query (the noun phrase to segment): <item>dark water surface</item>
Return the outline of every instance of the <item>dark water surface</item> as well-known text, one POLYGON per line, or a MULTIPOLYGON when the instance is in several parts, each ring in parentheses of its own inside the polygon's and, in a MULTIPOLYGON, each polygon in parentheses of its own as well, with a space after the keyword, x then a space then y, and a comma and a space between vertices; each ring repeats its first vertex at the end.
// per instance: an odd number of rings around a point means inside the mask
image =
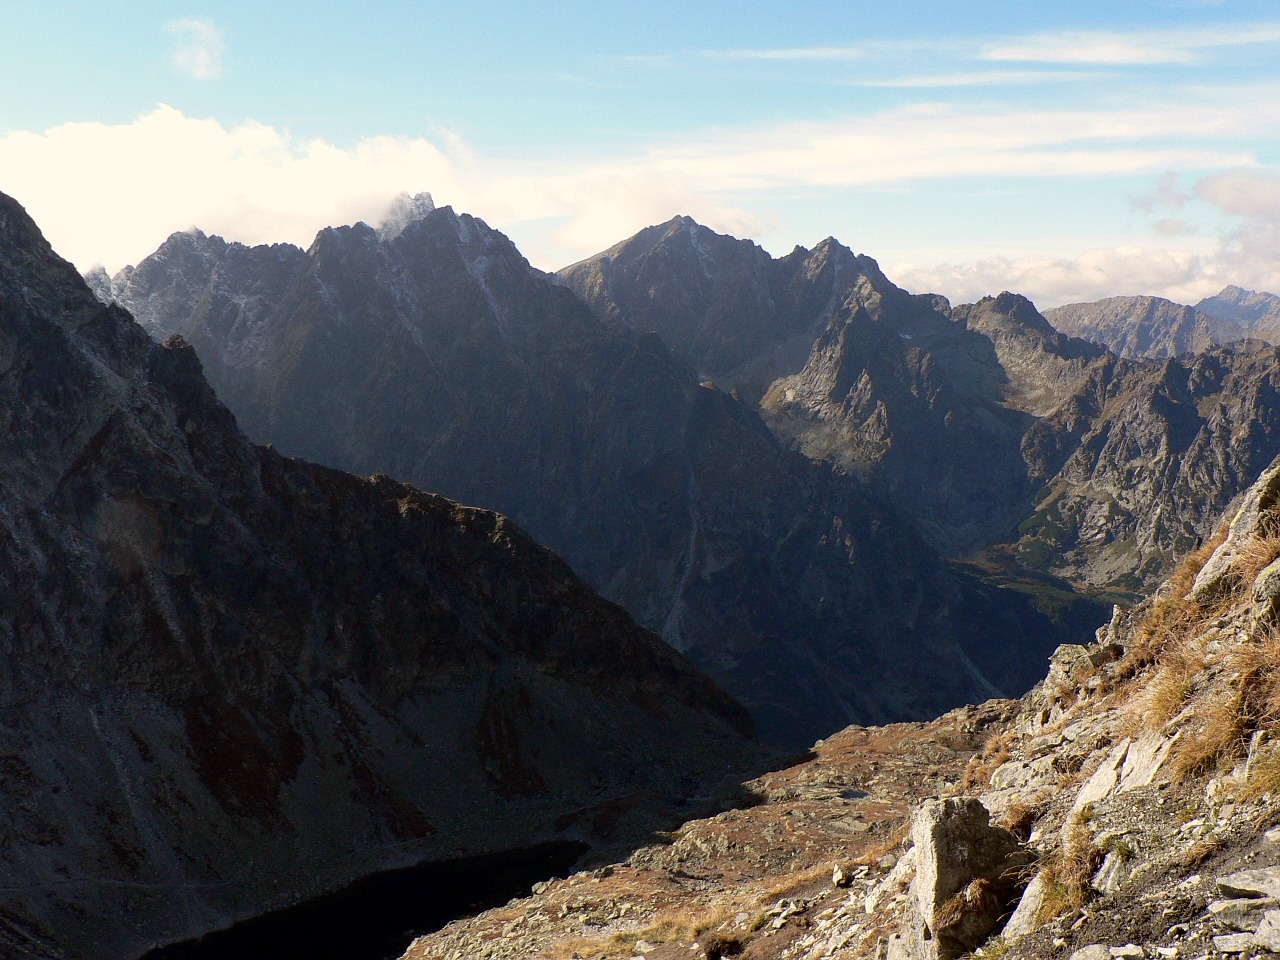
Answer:
POLYGON ((277 912, 253 918, 196 940, 151 950, 139 960, 389 960, 400 956, 414 937, 440 928, 449 921, 506 903, 510 898, 527 894, 532 883, 566 874, 588 847, 583 843, 559 842, 501 854, 428 864, 373 875, 337 892, 277 912))

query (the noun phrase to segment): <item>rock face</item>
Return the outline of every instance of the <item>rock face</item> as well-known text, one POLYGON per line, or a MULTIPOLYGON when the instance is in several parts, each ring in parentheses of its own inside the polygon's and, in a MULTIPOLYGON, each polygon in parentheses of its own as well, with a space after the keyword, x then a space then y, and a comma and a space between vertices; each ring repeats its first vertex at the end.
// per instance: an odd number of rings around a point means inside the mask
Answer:
POLYGON ((975 798, 926 801, 915 812, 911 828, 915 873, 911 886, 914 907, 906 934, 890 940, 888 955, 920 960, 953 960, 978 948, 1000 924, 1021 892, 1020 873, 1034 860, 1006 828, 991 825, 989 811, 975 798))
MULTIPOLYGON (((1029 686, 1052 645, 1079 631, 1078 618, 1041 612, 1025 595, 993 588, 949 569, 893 508, 876 505, 859 482, 782 447, 749 405, 699 380, 656 336, 599 320, 569 289, 532 270, 507 239, 477 220, 446 208, 425 213, 390 236, 363 225, 322 231, 308 251, 286 246, 248 248, 197 233, 173 235, 153 256, 113 279, 112 295, 159 338, 180 333, 205 357, 210 380, 251 436, 283 450, 357 472, 381 471, 459 499, 502 511, 565 557, 579 574, 709 671, 752 709, 764 738, 798 747, 850 721, 929 715, 954 704, 1029 686)), ((682 220, 664 229, 695 262, 693 276, 711 303, 766 255, 748 243, 706 240, 703 229, 682 220)), ((698 348, 726 370, 759 370, 754 353, 724 339, 736 315, 718 312, 698 348)), ((852 254, 830 245, 794 263, 792 273, 834 274, 854 267, 852 254)), ((773 345, 795 334, 786 319, 765 310, 756 317, 760 336, 773 345)), ((800 299, 821 300, 821 283, 800 299)))
POLYGON ((1064 333, 1103 345, 1119 356, 1132 359, 1143 358, 1167 359, 1187 353, 1198 353, 1244 338, 1246 330, 1222 313, 1176 303, 1159 297, 1110 297, 1096 302, 1068 304, 1049 311, 1045 316, 1053 326, 1064 333))
POLYGON ((1280 343, 1280 298, 1271 293, 1248 291, 1231 284, 1214 297, 1204 299, 1196 305, 1196 309, 1204 313, 1235 324, 1248 336, 1264 340, 1273 344, 1280 343))
MULTIPOLYGON (((1225 506, 1277 452, 1271 354, 1255 343, 1215 352, 1212 359, 1126 361, 1099 345, 1058 332, 1025 298, 1008 293, 953 308, 938 296, 913 296, 892 284, 869 257, 856 255, 832 239, 773 261, 752 244, 718 235, 684 217, 642 233, 559 274, 606 321, 661 334, 698 372, 755 399, 770 430, 791 447, 865 481, 873 493, 911 519, 929 542, 945 554, 974 557, 983 569, 1002 571, 1017 581, 1028 571, 1064 577, 1088 589, 1142 591, 1158 583, 1177 553, 1194 547, 1225 506)), ((1244 329, 1216 315, 1153 298, 1123 298, 1076 307, 1083 316, 1098 312, 1120 333, 1101 339, 1123 352, 1184 353, 1245 336, 1244 329)), ((1227 292, 1221 298, 1256 311, 1266 298, 1227 292)), ((1075 306, 1053 314, 1063 324, 1075 306)))
POLYGON ((1173 559, 1207 537, 1222 510, 1280 451, 1280 353, 1258 342, 1170 360, 1129 361, 1053 331, 1025 298, 1004 294, 952 310, 946 325, 941 314, 917 318, 931 332, 910 332, 909 302, 898 296, 847 310, 846 332, 820 341, 804 371, 775 383, 763 401, 769 425, 811 456, 823 456, 858 474, 907 512, 911 508, 935 543, 952 552, 976 552, 987 561, 1047 572, 1098 588, 1142 591, 1167 574, 1173 559))
POLYGON ((803 370, 773 383, 761 404, 773 431, 811 457, 829 459, 910 513, 946 553, 966 553, 992 542, 1023 518, 1036 487, 1022 458, 1021 440, 1046 402, 1043 380, 1075 382, 1094 350, 1054 335, 1027 300, 1009 294, 960 310, 954 320, 944 300, 910 295, 878 276, 856 288, 817 341, 803 370), (1001 363, 1001 353, 1010 358, 1009 370, 1001 363))
POLYGON ((1025 563, 1089 582, 1142 590, 1169 570, 1174 557, 1190 550, 1209 536, 1222 512, 1280 451, 1280 353, 1265 344, 1254 343, 1171 360, 1134 362, 1108 357, 1095 363, 1074 393, 1026 432, 1022 442, 1023 456, 1040 487, 1033 512, 1020 524, 1013 550, 1025 563))
POLYGON ((800 247, 777 261, 752 242, 718 234, 686 217, 677 217, 666 223, 652 227, 589 259, 559 271, 558 278, 577 293, 602 319, 642 332, 655 332, 700 375, 755 401, 776 378, 799 370, 830 316, 847 298, 850 288, 881 272, 872 259, 856 255, 832 238, 822 241, 811 251, 800 247))
POLYGON ((0 195, 0 755, 4 786, 0 809, 0 953, 7 957, 124 958, 404 863, 515 847, 558 836, 594 837, 590 810, 602 802, 626 819, 639 791, 649 806, 676 801, 700 779, 750 761, 756 754, 745 712, 667 646, 589 588, 506 519, 379 477, 361 479, 252 446, 205 382, 193 349, 176 338, 158 347, 123 310, 98 303, 70 265, 56 257, 19 205, 0 195))

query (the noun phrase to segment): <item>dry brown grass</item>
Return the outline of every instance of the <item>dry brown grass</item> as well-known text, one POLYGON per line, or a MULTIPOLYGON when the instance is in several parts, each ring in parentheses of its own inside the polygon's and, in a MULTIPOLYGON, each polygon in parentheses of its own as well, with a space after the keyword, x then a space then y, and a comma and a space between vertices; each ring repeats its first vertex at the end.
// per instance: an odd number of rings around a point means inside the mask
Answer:
POLYGON ((942 930, 956 926, 968 915, 980 915, 993 913, 1002 907, 996 885, 992 881, 981 877, 974 879, 935 910, 932 919, 932 927, 935 931, 942 930))
POLYGON ((1141 695, 1133 700, 1132 704, 1142 723, 1148 730, 1162 727, 1180 713, 1191 697, 1195 688, 1195 677, 1203 667, 1203 662, 1191 644, 1184 644, 1178 648, 1171 650, 1162 658, 1141 695))
POLYGON ((1187 596, 1203 566, 1228 536, 1229 524, 1223 523, 1208 542, 1184 557, 1169 577, 1161 595, 1152 600, 1146 615, 1135 625, 1129 647, 1119 665, 1119 680, 1133 680, 1171 648, 1175 649, 1196 633, 1216 610, 1207 610, 1187 596))
MULTIPOLYGON (((713 932, 737 913, 737 909, 731 906, 696 903, 680 903, 657 911, 645 926, 595 937, 577 936, 563 939, 538 956, 544 960, 626 960, 634 956, 636 943, 643 940, 654 944, 677 943, 692 943, 702 937, 710 942, 715 936, 713 932)), ((721 936, 718 941, 723 945, 729 945, 733 937, 721 936)), ((722 952, 719 956, 734 956, 732 952, 722 952)))
POLYGON ((1036 822, 1042 817, 1049 807, 1052 798, 1049 791, 1041 791, 1033 796, 1027 797, 1019 796, 1014 798, 996 820, 996 825, 1004 827, 1022 842, 1027 841, 1036 822))
POLYGON ((1225 523, 1211 540, 1183 560, 1169 580, 1168 588, 1152 602, 1146 616, 1135 626, 1133 640, 1118 670, 1124 682, 1114 698, 1129 707, 1124 725, 1130 734, 1175 727, 1182 732, 1172 758, 1179 776, 1203 776, 1223 769, 1240 758, 1252 732, 1280 724, 1280 624, 1253 624, 1251 634, 1240 640, 1224 655, 1208 656, 1201 640, 1210 624, 1247 602, 1257 574, 1280 557, 1280 537, 1270 530, 1240 545, 1224 576, 1224 588, 1212 607, 1206 608, 1186 596, 1206 560, 1227 536, 1225 523))
POLYGON ((1231 565, 1232 574, 1238 581, 1238 588, 1251 586, 1260 572, 1277 559, 1280 559, 1280 536, 1266 535, 1252 538, 1244 543, 1231 565))
POLYGON ((1191 715, 1172 754, 1175 774, 1182 778, 1211 774, 1239 757, 1247 741, 1248 722, 1242 697, 1238 691, 1222 691, 1210 689, 1187 711, 1191 715))
POLYGON ((1224 848, 1225 840, 1210 837, 1199 840, 1185 851, 1178 859, 1179 866, 1184 872, 1200 865, 1224 848))
POLYGON ((1257 801, 1269 795, 1274 796, 1280 793, 1280 752, 1273 748, 1263 756, 1254 760, 1250 765, 1247 779, 1239 791, 1241 798, 1248 801, 1257 801))
POLYGON ((1045 895, 1038 916, 1038 921, 1043 923, 1083 907, 1092 897, 1091 880, 1101 864, 1103 853, 1096 845, 1091 831, 1088 826, 1089 810, 1076 814, 1066 827, 1064 839, 1057 857, 1045 867, 1045 895))
POLYGON ((771 905, 780 898, 791 896, 818 881, 829 882, 835 864, 829 860, 785 876, 762 890, 756 900, 757 905, 771 905))
POLYGON ((960 781, 957 794, 966 794, 989 786, 991 776, 997 768, 1011 758, 1010 748, 1015 737, 1011 729, 990 735, 985 743, 981 751, 970 759, 960 781))

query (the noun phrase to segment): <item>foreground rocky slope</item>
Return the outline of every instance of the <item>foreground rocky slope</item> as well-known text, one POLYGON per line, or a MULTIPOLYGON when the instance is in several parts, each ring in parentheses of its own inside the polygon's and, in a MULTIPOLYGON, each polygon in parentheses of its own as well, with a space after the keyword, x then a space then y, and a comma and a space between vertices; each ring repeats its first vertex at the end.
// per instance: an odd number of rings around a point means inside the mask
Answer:
POLYGON ((1280 954, 1280 532, 1280 470, 1277 463, 1251 489, 1217 539, 1187 559, 1154 599, 1127 614, 1119 612, 1093 645, 1058 649, 1043 683, 1020 701, 994 702, 953 712, 929 724, 848 729, 816 745, 811 759, 751 782, 758 804, 691 823, 621 862, 539 887, 532 895, 415 941, 406 960, 481 958, 674 958, 954 960, 962 956, 1086 960, 1116 957, 1266 957, 1280 954))
MULTIPOLYGON (((287 451, 358 472, 382 471, 457 498, 501 510, 565 557, 579 574, 705 668, 752 709, 762 737, 794 748, 847 723, 932 715, 952 705, 1029 687, 1048 648, 1105 618, 1098 606, 1005 591, 948 568, 899 513, 870 499, 861 483, 782 447, 748 404, 698 379, 657 337, 598 320, 569 290, 531 269, 508 239, 474 218, 446 209, 424 211, 391 231, 360 225, 322 231, 308 251, 286 246, 248 248, 196 233, 174 235, 151 257, 111 281, 111 293, 159 337, 180 333, 206 358, 211 381, 251 435, 287 451)), ((726 265, 765 256, 758 248, 725 238, 714 254, 726 265)), ((745 369, 755 361, 733 350, 722 359, 728 368, 745 369)), ((833 246, 827 252, 835 272, 848 253, 833 246)))
POLYGON ((98 303, 70 265, 56 257, 19 205, 0 194, 0 662, 0 955, 16 958, 129 958, 158 943, 198 935, 242 916, 314 895, 389 866, 511 848, 558 837, 596 842, 681 804, 697 783, 758 759, 745 711, 667 646, 589 588, 507 520, 380 477, 357 478, 251 446, 205 382, 193 350, 178 339, 158 347, 123 310, 98 303), (608 822, 592 819, 600 804, 612 811, 608 822))

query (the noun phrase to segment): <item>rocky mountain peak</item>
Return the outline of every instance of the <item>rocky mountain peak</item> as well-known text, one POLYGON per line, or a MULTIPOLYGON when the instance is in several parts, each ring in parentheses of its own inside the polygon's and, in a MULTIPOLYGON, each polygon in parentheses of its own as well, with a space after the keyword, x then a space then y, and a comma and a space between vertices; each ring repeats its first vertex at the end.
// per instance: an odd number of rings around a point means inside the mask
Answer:
POLYGON ((1190 352, 1197 352, 1240 339, 1244 334, 1234 322, 1208 314, 1192 307, 1153 296, 1110 297, 1091 303, 1068 304, 1048 311, 1047 318, 1054 327, 1064 333, 1102 344, 1124 358, 1158 357, 1163 358, 1190 352))
POLYGON ((1250 291, 1231 284, 1215 296, 1203 300, 1196 305, 1197 309, 1224 322, 1234 322, 1240 329, 1240 335, 1246 335, 1273 343, 1280 343, 1280 297, 1270 293, 1250 291))

